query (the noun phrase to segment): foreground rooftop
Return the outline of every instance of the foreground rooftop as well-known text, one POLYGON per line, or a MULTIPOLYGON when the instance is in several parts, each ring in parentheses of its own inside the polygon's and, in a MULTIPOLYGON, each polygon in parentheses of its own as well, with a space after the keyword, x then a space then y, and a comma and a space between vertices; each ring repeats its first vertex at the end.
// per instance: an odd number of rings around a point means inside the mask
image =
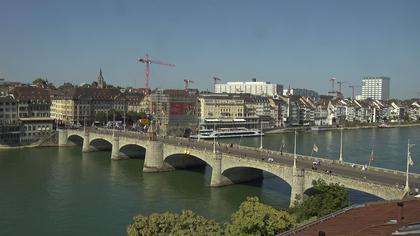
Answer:
POLYGON ((355 235, 359 236, 364 235, 420 235, 420 199, 413 198, 413 199, 401 201, 385 201, 365 204, 348 208, 325 217, 304 226, 286 232, 280 235, 296 235, 303 236, 308 235, 312 236, 317 235, 335 236, 344 235, 355 235), (320 235, 320 230, 326 233, 320 235))

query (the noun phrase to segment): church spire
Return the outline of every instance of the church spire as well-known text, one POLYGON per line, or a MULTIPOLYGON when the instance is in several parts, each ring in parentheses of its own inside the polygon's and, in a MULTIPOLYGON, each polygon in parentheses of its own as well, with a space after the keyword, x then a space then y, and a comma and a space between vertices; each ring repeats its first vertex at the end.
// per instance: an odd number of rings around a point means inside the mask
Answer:
POLYGON ((98 74, 97 85, 98 83, 97 87, 100 88, 105 88, 106 86, 104 79, 102 75, 102 70, 100 67, 99 76, 98 74))

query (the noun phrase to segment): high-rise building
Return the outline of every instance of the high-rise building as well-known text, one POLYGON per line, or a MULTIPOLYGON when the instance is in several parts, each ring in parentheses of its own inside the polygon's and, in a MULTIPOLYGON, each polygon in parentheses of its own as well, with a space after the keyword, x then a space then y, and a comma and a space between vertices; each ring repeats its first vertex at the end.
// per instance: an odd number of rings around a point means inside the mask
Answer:
POLYGON ((225 84, 215 84, 215 93, 232 93, 230 94, 246 93, 256 95, 273 97, 274 96, 281 95, 283 92, 283 85, 273 84, 269 82, 263 82, 257 81, 254 79, 250 82, 228 82, 225 84))
POLYGON ((368 98, 380 100, 388 100, 390 95, 390 78, 388 77, 379 76, 373 77, 374 76, 370 76, 368 77, 364 77, 362 80, 362 99, 366 99, 368 98))

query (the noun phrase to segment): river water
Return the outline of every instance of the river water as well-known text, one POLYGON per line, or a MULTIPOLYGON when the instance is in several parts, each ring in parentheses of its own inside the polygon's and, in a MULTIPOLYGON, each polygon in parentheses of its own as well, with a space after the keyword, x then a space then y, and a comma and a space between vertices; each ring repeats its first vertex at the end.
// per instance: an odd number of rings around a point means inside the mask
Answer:
MULTIPOLYGON (((81 146, 60 148, 41 148, 0 151, 0 235, 124 235, 126 225, 130 223, 133 215, 169 211, 179 212, 183 209, 191 209, 199 214, 216 219, 221 222, 226 221, 247 196, 258 196, 263 202, 278 208, 287 208, 290 196, 290 187, 279 178, 267 175, 266 179, 245 184, 240 184, 219 188, 209 188, 210 171, 207 167, 160 173, 142 173, 143 161, 142 157, 123 161, 110 161, 110 152, 105 151, 88 153, 81 153, 81 146)), ((373 146, 375 157, 372 165, 403 170, 405 169, 406 145, 408 138, 420 146, 420 128, 373 129, 344 131, 344 158, 350 162, 367 163, 373 146)), ((297 153, 310 154, 314 142, 319 148, 317 155, 337 159, 340 136, 340 131, 324 131, 322 132, 299 132, 298 137, 297 153)), ((263 139, 263 147, 278 150, 284 142, 285 150, 293 151, 293 132, 282 134, 268 134, 263 139)), ((357 203, 374 200, 374 196, 350 190, 351 203, 357 203)), ((244 138, 240 139, 222 140, 231 143, 241 143, 241 145, 260 146, 260 138, 244 138)), ((411 168, 413 172, 420 173, 420 148, 416 145, 412 150, 415 165, 411 168)))

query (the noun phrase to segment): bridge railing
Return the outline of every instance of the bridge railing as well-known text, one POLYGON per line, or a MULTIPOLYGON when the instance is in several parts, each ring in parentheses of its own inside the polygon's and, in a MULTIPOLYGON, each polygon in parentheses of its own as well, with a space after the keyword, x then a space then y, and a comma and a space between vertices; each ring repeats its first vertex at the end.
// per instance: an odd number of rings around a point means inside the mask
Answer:
MULTIPOLYGON (((356 169, 357 168, 361 169, 363 165, 354 163, 345 162, 341 162, 338 160, 334 160, 321 157, 308 156, 299 154, 297 154, 297 159, 299 160, 300 159, 314 161, 321 160, 321 162, 326 163, 333 165, 340 165, 348 167, 351 167, 353 163, 354 164, 356 169)), ((276 151, 274 150, 265 149, 261 149, 254 147, 243 146, 239 146, 239 148, 244 149, 266 153, 268 154, 280 156, 282 153, 284 157, 285 156, 293 156, 293 154, 292 153, 276 151)), ((401 176, 405 176, 406 172, 403 171, 384 168, 372 166, 369 166, 369 170, 371 171, 383 173, 387 173, 396 175, 401 176)), ((410 177, 411 178, 420 179, 420 174, 416 173, 409 173, 410 177)), ((236 146, 238 146, 237 143, 236 146)))
MULTIPOLYGON (((363 165, 354 163, 344 162, 339 162, 338 160, 334 160, 321 157, 317 157, 309 156, 298 154, 297 157, 299 161, 299 159, 312 161, 321 160, 321 162, 330 164, 331 165, 340 165, 350 167, 354 164, 354 168, 358 168, 362 169, 363 165)), ((277 156, 281 156, 282 153, 284 157, 290 156, 289 157, 294 155, 291 153, 278 151, 267 149, 261 149, 254 147, 245 146, 236 144, 233 144, 233 147, 239 149, 254 151, 277 156)), ((140 132, 115 130, 115 134, 121 136, 142 139, 148 139, 148 134, 140 132)), ((369 171, 392 174, 399 176, 405 176, 407 172, 397 170, 382 168, 381 167, 369 166, 369 171)), ((85 127, 88 132, 92 132, 108 134, 112 134, 113 130, 111 129, 85 127)), ((171 136, 159 136, 159 139, 163 141, 166 139, 178 140, 183 142, 188 140, 187 138, 171 136)), ((198 142, 210 144, 213 144, 213 141, 203 139, 199 141, 195 140, 194 142, 198 142)), ((420 179, 420 174, 414 173, 410 173, 410 178, 420 179)), ((224 143, 220 143, 219 147, 226 147, 230 144, 224 143)), ((83 131, 83 128, 79 128, 75 130, 83 131)))
MULTIPOLYGON (((367 179, 352 177, 335 173, 328 173, 328 175, 334 176, 351 180, 358 181, 362 180, 367 183, 373 184, 390 187, 391 188, 397 188, 401 190, 403 190, 403 186, 398 186, 398 187, 392 184, 387 184, 377 181, 369 179, 367 179)), ((267 153, 267 154, 280 155, 280 152, 264 149, 262 150, 258 148, 239 146, 241 147, 237 146, 233 148, 244 148, 245 149, 267 153)), ((227 150, 231 150, 228 148, 229 144, 222 144, 219 146, 218 153, 219 155, 223 153, 227 150)), ((302 159, 320 160, 324 161, 324 159, 320 158, 304 156, 302 155, 298 155, 297 158, 302 159)), ((202 150, 193 144, 198 141, 195 141, 187 144, 187 147, 190 151, 191 149, 198 150, 202 150)), ((337 161, 328 159, 327 160, 326 158, 324 163, 338 164, 342 164, 337 161)), ((182 142, 184 142, 188 139, 184 138, 183 138, 178 137, 174 138, 182 142)), ((208 144, 209 145, 214 143, 206 140, 201 141, 200 139, 200 142, 208 144)), ((233 152, 231 152, 230 155, 237 155, 233 152)), ((317 173, 322 173, 324 172, 316 171, 314 172, 317 173)), ((288 155, 293 156, 293 154, 287 153, 288 155)), ((305 171, 314 171, 309 169, 305 171)))

